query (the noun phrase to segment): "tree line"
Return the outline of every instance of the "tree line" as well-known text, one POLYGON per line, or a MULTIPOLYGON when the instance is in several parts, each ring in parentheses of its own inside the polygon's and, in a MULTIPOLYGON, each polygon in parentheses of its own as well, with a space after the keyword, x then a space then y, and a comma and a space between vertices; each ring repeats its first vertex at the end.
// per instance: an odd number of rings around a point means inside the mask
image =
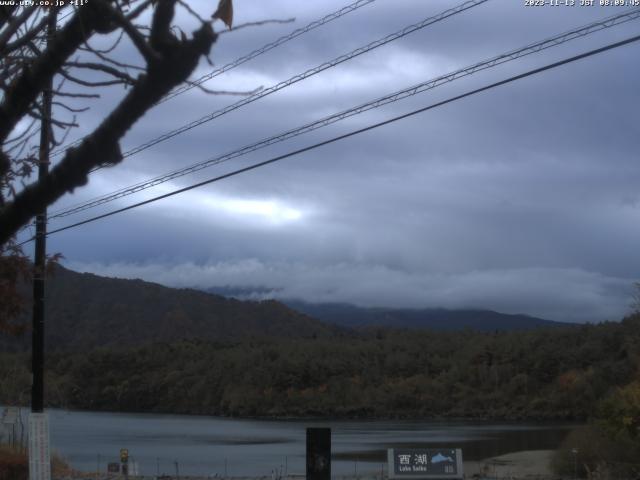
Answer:
MULTIPOLYGON (((233 342, 190 341, 151 344, 129 348, 102 347, 84 351, 57 351, 48 356, 46 377, 49 406, 94 410, 179 413, 261 417, 432 417, 536 419, 588 419, 596 415, 604 400, 640 378, 640 316, 636 315, 619 322, 520 332, 481 333, 469 330, 454 332, 412 331, 372 329, 358 335, 302 339, 254 338, 233 342)), ((29 403, 29 357, 23 353, 0 353, 0 404, 29 403)))

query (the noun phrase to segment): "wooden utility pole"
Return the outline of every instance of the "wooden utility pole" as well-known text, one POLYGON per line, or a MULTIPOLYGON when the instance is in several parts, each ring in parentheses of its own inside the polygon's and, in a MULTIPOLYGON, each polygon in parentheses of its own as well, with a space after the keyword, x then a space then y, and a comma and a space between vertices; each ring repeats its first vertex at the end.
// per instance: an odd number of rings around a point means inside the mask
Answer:
MULTIPOLYGON (((51 472, 48 417, 44 412, 44 323, 46 260, 46 235, 47 213, 46 209, 36 216, 36 231, 34 261, 33 291, 32 346, 32 383, 31 414, 29 418, 29 480, 51 480, 51 472)), ((43 88, 42 99, 42 113, 40 137, 38 179, 42 180, 48 175, 50 156, 52 117, 53 79, 43 88)), ((49 44, 56 30, 56 10, 54 6, 48 13, 47 32, 47 44, 49 44)))
MULTIPOLYGON (((32 346, 32 393, 31 412, 36 413, 42 413, 44 408, 44 307, 46 264, 46 241, 47 213, 46 209, 36 216, 36 228, 34 262, 33 289, 32 346)), ((51 119, 53 88, 52 78, 42 91, 42 113, 40 137, 38 179, 41 180, 48 175, 50 159, 51 132, 52 124, 51 119)), ((50 10, 47 28, 47 43, 49 43, 56 30, 57 15, 55 7, 50 10)))
MULTIPOLYGON (((36 232, 33 273, 33 330, 31 334, 31 370, 33 374, 31 388, 31 414, 29 418, 29 480, 51 480, 51 466, 49 444, 49 422, 47 416, 44 412, 44 300, 47 252, 47 208, 36 217, 36 232)), ((42 91, 42 119, 40 123, 40 149, 38 157, 38 180, 42 182, 49 173, 49 152, 51 145, 51 107, 53 100, 53 79, 51 79, 42 91)), ((49 44, 56 30, 57 11, 54 6, 48 13, 47 32, 47 44, 49 44)))

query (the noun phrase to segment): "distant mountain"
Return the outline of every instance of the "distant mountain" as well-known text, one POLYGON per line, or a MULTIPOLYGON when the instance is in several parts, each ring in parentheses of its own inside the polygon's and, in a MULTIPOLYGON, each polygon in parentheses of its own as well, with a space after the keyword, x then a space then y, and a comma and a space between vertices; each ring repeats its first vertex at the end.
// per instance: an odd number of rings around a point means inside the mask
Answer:
MULTIPOLYGON (((543 319, 522 314, 506 314, 490 310, 472 309, 449 309, 439 308, 417 309, 377 308, 360 307, 346 303, 314 303, 296 299, 281 299, 281 301, 292 309, 327 323, 352 329, 362 329, 372 327, 385 327, 409 329, 429 329, 441 331, 452 331, 470 328, 479 331, 518 331, 549 327, 569 326, 574 324, 543 319)), ((230 298, 243 299, 250 299, 270 297, 278 294, 278 290, 264 287, 241 287, 219 286, 210 288, 206 291, 230 298)))
MULTIPOLYGON (((97 346, 131 346, 149 342, 174 342, 180 339, 190 339, 222 341, 261 336, 274 336, 288 338, 330 336, 341 330, 292 310, 282 303, 272 300, 256 302, 236 300, 192 289, 175 289, 140 280, 129 280, 103 277, 87 273, 78 273, 58 266, 54 275, 47 283, 45 338, 47 348, 89 348, 97 346)), ((21 340, 0 338, 0 349, 26 348, 30 343, 30 334, 21 340)), ((30 318, 31 312, 26 312, 25 319, 30 318)))
POLYGON ((442 331, 460 330, 470 328, 479 331, 496 331, 529 330, 539 328, 565 326, 570 324, 542 319, 520 314, 505 314, 488 310, 482 310, 412 309, 366 308, 343 303, 310 303, 298 300, 283 300, 283 302, 293 309, 328 323, 351 328, 386 327, 413 329, 430 329, 442 331))

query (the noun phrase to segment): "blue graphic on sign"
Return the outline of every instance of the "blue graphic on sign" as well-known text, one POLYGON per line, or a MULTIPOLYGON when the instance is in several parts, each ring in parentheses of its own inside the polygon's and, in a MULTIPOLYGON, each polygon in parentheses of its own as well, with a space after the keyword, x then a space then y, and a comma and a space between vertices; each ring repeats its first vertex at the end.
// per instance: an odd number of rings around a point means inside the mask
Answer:
POLYGON ((453 463, 454 461, 453 457, 445 456, 441 453, 439 453, 435 455, 431 458, 432 463, 436 463, 449 462, 453 463))

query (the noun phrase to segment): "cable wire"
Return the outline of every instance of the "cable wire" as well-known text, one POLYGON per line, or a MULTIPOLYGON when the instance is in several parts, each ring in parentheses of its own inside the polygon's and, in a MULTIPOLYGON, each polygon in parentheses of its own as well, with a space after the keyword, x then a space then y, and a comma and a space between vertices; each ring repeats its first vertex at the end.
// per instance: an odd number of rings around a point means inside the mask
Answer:
POLYGON ((314 21, 303 27, 295 30, 289 34, 281 37, 274 41, 239 58, 234 61, 219 68, 195 80, 181 86, 168 94, 157 103, 161 103, 183 93, 236 67, 285 43, 321 26, 356 10, 375 1, 376 0, 359 0, 318 20, 314 21))
POLYGON ((165 141, 240 108, 297 83, 359 56, 422 29, 484 3, 489 0, 468 0, 462 4, 416 23, 352 51, 342 55, 270 87, 260 91, 228 106, 204 116, 185 125, 157 137, 124 153, 123 158, 132 156, 157 144, 165 141))
MULTIPOLYGON (((399 116, 394 117, 306 147, 209 179, 162 195, 69 225, 48 232, 47 236, 64 231, 130 210, 216 182, 301 154, 381 127, 454 102, 540 73, 635 42, 640 39, 639 35, 562 60, 546 65, 464 93, 399 116)), ((18 245, 22 245, 35 239, 31 238, 18 245)))
MULTIPOLYGON (((157 137, 122 154, 123 159, 134 155, 153 146, 190 130, 267 96, 313 76, 381 46, 408 35, 416 31, 474 7, 487 2, 489 0, 468 0, 462 4, 416 23, 336 58, 270 87, 259 91, 241 100, 209 114, 171 131, 157 137)), ((103 168, 99 165, 88 173, 93 173, 103 168)))
MULTIPOLYGON (((321 18, 293 31, 289 34, 281 37, 219 68, 214 70, 187 84, 177 88, 170 92, 156 103, 157 105, 177 96, 203 83, 235 68, 267 52, 304 34, 352 12, 377 0, 358 0, 350 4, 321 18)), ((80 143, 85 139, 83 137, 62 147, 52 153, 53 157, 80 143)))
MULTIPOLYGON (((399 39, 419 30, 484 3, 490 0, 468 0, 462 4, 416 23, 352 51, 342 55, 270 87, 259 91, 234 103, 191 122, 176 129, 172 130, 150 140, 145 143, 123 153, 123 159, 132 156, 158 144, 238 109, 304 80, 391 42, 399 39)), ((97 166, 91 173, 102 168, 97 166)))
POLYGON ((475 73, 564 43, 632 20, 640 18, 640 8, 612 16, 565 32, 546 39, 488 59, 396 92, 285 132, 267 138, 232 151, 189 166, 116 191, 52 214, 49 219, 65 217, 153 187, 166 182, 230 160, 269 146, 324 127, 345 119, 418 94, 475 73))

